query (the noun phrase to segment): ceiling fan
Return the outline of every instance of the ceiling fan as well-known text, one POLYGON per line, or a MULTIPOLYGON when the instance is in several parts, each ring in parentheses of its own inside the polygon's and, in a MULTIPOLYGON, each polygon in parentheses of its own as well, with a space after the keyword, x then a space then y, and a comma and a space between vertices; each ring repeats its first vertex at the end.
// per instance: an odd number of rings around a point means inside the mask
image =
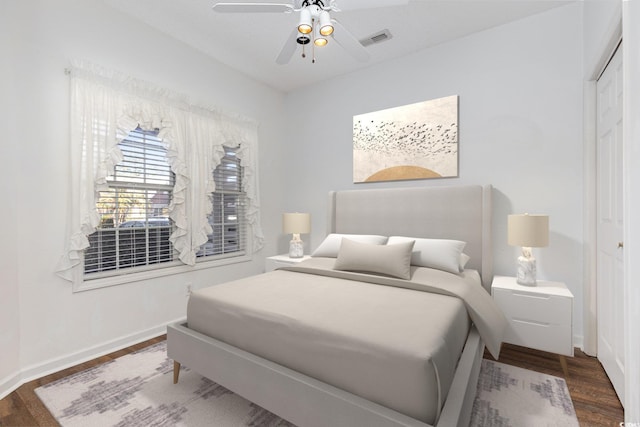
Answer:
MULTIPOLYGON (((330 12, 401 5, 407 5, 410 0, 294 0, 277 3, 256 1, 252 2, 229 0, 214 3, 212 7, 214 11, 221 13, 299 13, 299 24, 293 28, 275 62, 282 65, 288 63, 295 52, 298 45, 302 45, 302 58, 306 57, 305 46, 309 44, 313 47, 322 47, 328 43, 329 37, 335 41, 357 60, 365 63, 369 58, 369 53, 356 37, 342 26, 340 22, 330 17, 330 12)), ((315 63, 315 53, 311 61, 315 63)))

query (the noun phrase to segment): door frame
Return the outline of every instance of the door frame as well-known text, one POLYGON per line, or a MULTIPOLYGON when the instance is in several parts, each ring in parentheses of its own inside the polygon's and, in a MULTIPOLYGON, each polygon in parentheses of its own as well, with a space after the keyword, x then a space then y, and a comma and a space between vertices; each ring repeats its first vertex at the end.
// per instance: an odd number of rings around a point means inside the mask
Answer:
POLYGON ((625 203, 624 211, 625 219, 624 235, 625 247, 625 324, 625 422, 637 424, 640 420, 640 341, 638 337, 640 333, 640 286, 632 275, 635 270, 632 263, 640 254, 638 247, 640 240, 640 227, 630 219, 640 217, 640 189, 637 184, 640 180, 640 171, 636 165, 640 163, 640 127, 637 122, 640 115, 640 28, 637 24, 640 20, 640 1, 622 1, 623 50, 623 78, 625 93, 629 95, 623 100, 623 179, 625 203))
MULTIPOLYGON (((597 208, 596 204, 597 190, 596 156, 597 148, 597 82, 616 50, 622 38, 622 13, 615 15, 609 24, 606 34, 598 50, 600 54, 596 62, 585 69, 590 71, 585 80, 583 91, 584 103, 584 191, 583 198, 585 206, 583 222, 584 226, 584 269, 583 273, 584 283, 583 316, 583 351, 590 356, 596 356, 597 352, 597 223, 597 208)), ((623 170, 623 181, 625 180, 623 170)))
POLYGON ((584 301, 583 305, 584 337, 584 349, 587 354, 595 354, 597 345, 596 336, 596 312, 590 308, 595 305, 595 266, 596 223, 595 188, 596 176, 595 159, 596 136, 595 132, 597 99, 595 81, 606 64, 618 40, 624 38, 623 51, 624 88, 626 95, 623 108, 623 196, 625 200, 624 214, 625 270, 624 286, 626 294, 624 319, 625 327, 625 421, 637 423, 640 418, 640 342, 637 338, 640 334, 640 286, 632 280, 632 261, 640 257, 640 227, 631 224, 630 219, 640 217, 640 189, 630 184, 640 182, 640 168, 631 167, 640 163, 640 128, 637 124, 637 119, 640 115, 640 70, 640 26, 630 24, 640 19, 640 1, 621 1, 621 10, 609 26, 600 49, 600 60, 585 68, 585 72, 591 71, 591 75, 585 74, 584 97, 584 205, 584 301))

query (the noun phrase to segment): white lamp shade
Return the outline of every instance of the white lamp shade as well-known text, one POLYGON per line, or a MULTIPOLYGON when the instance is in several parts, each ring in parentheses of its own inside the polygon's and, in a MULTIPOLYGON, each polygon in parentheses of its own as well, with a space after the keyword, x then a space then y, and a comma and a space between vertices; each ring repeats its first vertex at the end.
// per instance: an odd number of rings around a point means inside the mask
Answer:
POLYGON ((311 229, 311 217, 309 213, 283 213, 283 233, 288 234, 305 234, 310 233, 311 229))
POLYGON ((508 216, 508 244, 513 246, 534 247, 544 247, 548 246, 549 232, 549 219, 547 215, 516 214, 508 216))

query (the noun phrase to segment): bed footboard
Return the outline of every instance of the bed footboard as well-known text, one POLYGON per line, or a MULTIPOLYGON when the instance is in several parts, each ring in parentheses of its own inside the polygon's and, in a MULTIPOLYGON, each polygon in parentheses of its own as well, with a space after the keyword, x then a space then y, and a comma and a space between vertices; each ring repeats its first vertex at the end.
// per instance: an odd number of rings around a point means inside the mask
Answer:
MULTIPOLYGON (((333 425, 359 427, 430 427, 427 424, 267 360, 189 329, 184 323, 169 325, 167 334, 168 356, 174 360, 174 383, 178 378, 179 368, 182 364, 281 417, 301 427, 309 427, 333 425)), ((468 426, 484 346, 476 330, 472 327, 448 396, 436 427, 468 426)))

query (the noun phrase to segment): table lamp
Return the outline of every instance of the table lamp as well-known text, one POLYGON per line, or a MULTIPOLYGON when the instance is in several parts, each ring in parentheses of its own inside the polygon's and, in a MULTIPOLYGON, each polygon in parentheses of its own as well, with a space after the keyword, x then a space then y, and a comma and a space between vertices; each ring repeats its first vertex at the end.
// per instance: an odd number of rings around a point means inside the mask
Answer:
POLYGON ((311 218, 309 213, 283 213, 283 232, 286 234, 292 234, 293 236, 289 248, 289 258, 299 258, 303 257, 303 242, 300 237, 300 234, 308 234, 311 230, 311 218))
POLYGON ((536 286, 536 261, 532 254, 532 247, 544 247, 548 246, 549 229, 549 220, 547 215, 514 214, 508 216, 508 244, 514 246, 522 246, 522 255, 518 257, 517 283, 526 286, 536 286))

